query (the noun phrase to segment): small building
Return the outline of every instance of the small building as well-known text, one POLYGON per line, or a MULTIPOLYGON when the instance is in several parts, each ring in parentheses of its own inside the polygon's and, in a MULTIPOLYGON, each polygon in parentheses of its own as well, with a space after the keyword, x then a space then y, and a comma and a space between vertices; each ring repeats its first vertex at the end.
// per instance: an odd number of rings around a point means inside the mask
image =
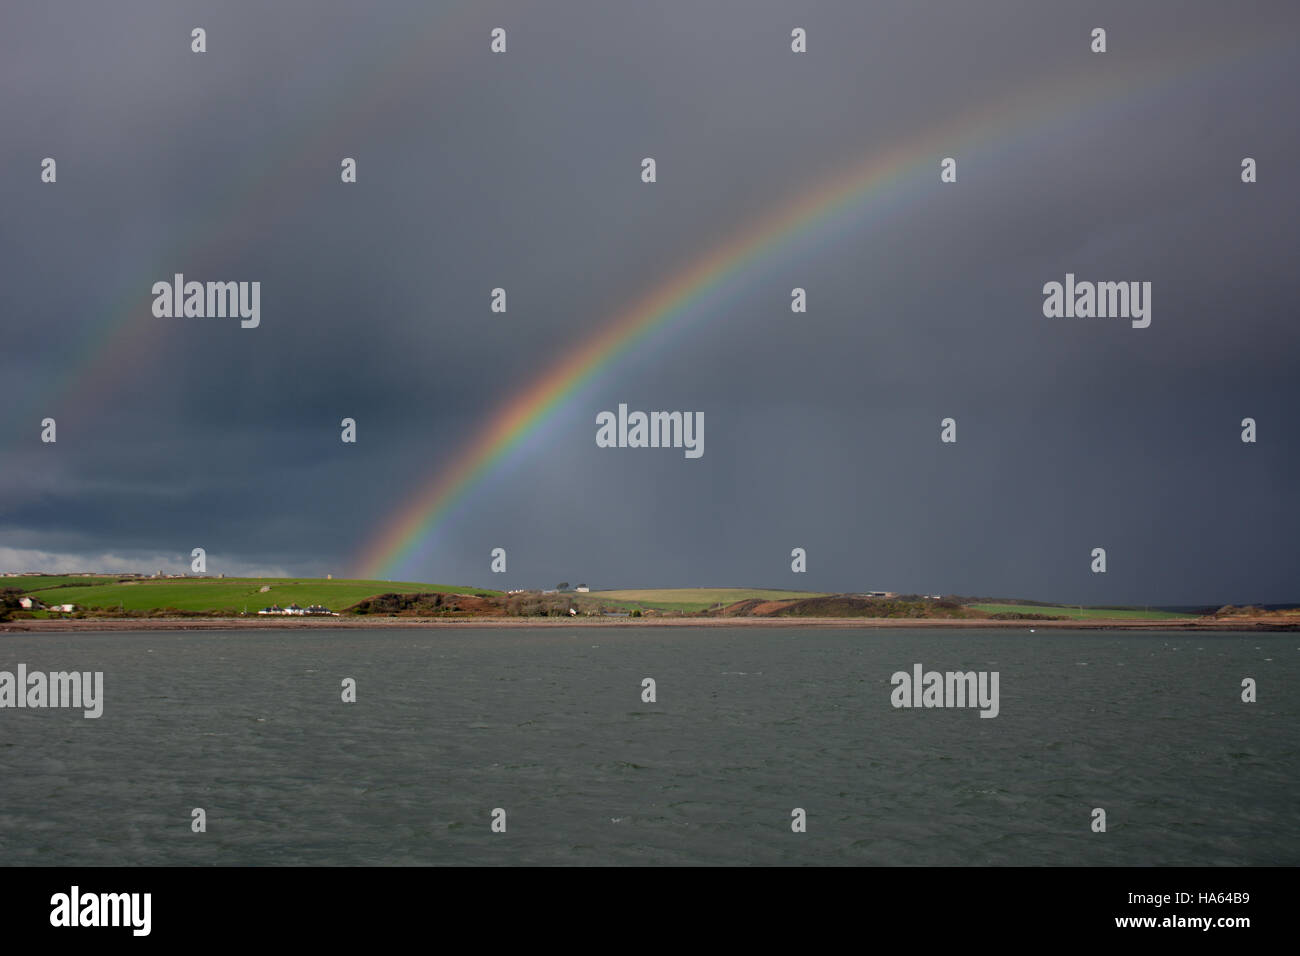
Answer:
POLYGON ((29 596, 19 597, 19 605, 22 609, 29 610, 43 609, 44 605, 38 600, 29 596))
POLYGON ((70 613, 76 611, 76 604, 66 603, 65 604, 51 605, 48 610, 66 613, 70 613))
POLYGON ((579 585, 574 589, 576 593, 589 593, 591 589, 587 586, 583 585, 579 585))
POLYGON ((258 615, 297 616, 340 616, 337 612, 333 612, 325 606, 317 604, 304 608, 294 603, 282 608, 277 604, 258 610, 258 615))

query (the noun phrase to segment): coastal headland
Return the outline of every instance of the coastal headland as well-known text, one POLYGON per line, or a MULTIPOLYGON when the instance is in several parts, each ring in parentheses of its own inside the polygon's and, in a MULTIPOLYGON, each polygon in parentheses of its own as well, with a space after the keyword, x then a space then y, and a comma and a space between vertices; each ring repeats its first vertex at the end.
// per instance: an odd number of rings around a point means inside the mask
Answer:
POLYGON ((593 589, 564 582, 553 588, 505 590, 405 582, 308 578, 230 578, 196 575, 83 574, 77 575, 9 574, 0 579, 0 632, 279 629, 429 627, 781 627, 1090 630, 1300 631, 1300 606, 1106 607, 1054 604, 1018 599, 873 591, 841 593, 744 588, 593 589))

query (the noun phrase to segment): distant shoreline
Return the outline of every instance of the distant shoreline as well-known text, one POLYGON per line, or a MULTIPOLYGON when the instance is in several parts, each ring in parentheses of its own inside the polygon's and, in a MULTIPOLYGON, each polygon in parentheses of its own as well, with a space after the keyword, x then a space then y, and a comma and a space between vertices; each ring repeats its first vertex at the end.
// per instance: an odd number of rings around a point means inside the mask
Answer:
POLYGON ((1102 619, 1041 620, 754 617, 709 617, 571 618, 549 617, 517 618, 506 617, 430 618, 369 616, 349 618, 249 618, 31 619, 0 623, 0 634, 79 631, 280 630, 418 628, 637 628, 676 627, 719 628, 847 628, 966 629, 1184 631, 1300 631, 1300 622, 1250 618, 1166 620, 1102 619))

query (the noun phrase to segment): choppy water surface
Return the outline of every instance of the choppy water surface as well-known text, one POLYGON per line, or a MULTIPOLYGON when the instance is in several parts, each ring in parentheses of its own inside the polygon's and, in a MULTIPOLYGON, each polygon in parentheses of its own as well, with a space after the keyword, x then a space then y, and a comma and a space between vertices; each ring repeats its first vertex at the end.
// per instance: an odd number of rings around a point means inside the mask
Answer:
POLYGON ((0 710, 0 862, 7 864, 1300 864, 1300 755, 1300 634, 754 629, 391 630, 0 634, 0 670, 103 670, 106 703, 98 721, 67 710, 0 710), (935 670, 998 670, 1001 715, 982 720, 974 709, 894 709, 889 676, 918 663, 935 670), (1243 677, 1258 680, 1259 702, 1240 702, 1243 677), (1108 833, 1090 832, 1092 808, 1106 808, 1108 833), (807 833, 791 833, 791 810, 807 810, 807 833), (207 833, 190 832, 194 807, 207 810, 207 833), (339 699, 345 676, 357 680, 357 703, 339 699), (490 832, 492 810, 506 809, 507 832, 490 832), (641 702, 644 677, 657 681, 657 703, 641 702))

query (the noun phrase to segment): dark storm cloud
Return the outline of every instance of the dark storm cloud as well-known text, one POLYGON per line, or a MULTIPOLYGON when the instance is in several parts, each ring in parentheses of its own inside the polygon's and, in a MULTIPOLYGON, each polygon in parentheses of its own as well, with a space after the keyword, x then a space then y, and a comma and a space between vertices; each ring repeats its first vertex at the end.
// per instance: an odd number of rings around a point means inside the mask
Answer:
POLYGON ((959 183, 940 187, 936 154, 855 219, 782 247, 723 302, 612 365, 547 429, 470 494, 407 578, 487 584, 490 548, 510 550, 510 586, 583 579, 596 586, 738 584, 999 594, 1090 603, 1295 599, 1296 351, 1294 53, 1276 45, 1298 25, 1291 4, 1102 4, 1069 12, 1026 4, 739 3, 624 5, 564 4, 65 4, 0 12, 0 56, 5 272, 0 560, 155 563, 205 546, 215 568, 341 574, 395 509, 477 437, 496 408, 642 296, 781 204, 898 142, 984 116, 1038 86, 1156 63, 1179 82, 1079 111, 1068 109, 958 151, 959 183), (595 413, 618 406, 705 411, 706 455, 596 449, 595 413), (219 319, 153 319, 148 288, 177 271, 197 280, 260 280, 263 318, 256 331, 219 319), (1152 281, 1153 324, 1043 318, 1041 285, 1070 271, 1085 279, 1152 281), (1209 68, 1215 51, 1243 44, 1269 53, 1209 68), (1242 155, 1260 159, 1261 182, 1243 187, 1235 172, 1242 155), (1111 53, 1087 53, 1088 30, 1107 26, 1111 53), (510 30, 506 56, 486 52, 492 26, 510 30), (810 53, 788 52, 792 25, 809 28, 810 53), (58 445, 40 445, 38 421, 58 416, 58 445), (41 157, 59 159, 58 185, 37 182, 41 157), (342 156, 359 159, 359 183, 337 181, 342 156), (809 314, 789 313, 792 286, 809 289, 809 314), (1260 444, 1239 442, 1240 419, 1260 421, 1260 444), (789 573, 793 546, 809 549, 809 574, 789 573), (509 313, 488 313, 489 290, 507 288, 509 313), (1110 572, 1089 574, 1088 553, 1107 547, 1110 572), (343 416, 359 421, 356 447, 337 440, 343 416), (659 183, 639 183, 641 157, 658 159, 659 183), (209 53, 189 52, 191 27, 207 27, 209 53), (958 444, 937 441, 944 416, 958 419, 958 444))

